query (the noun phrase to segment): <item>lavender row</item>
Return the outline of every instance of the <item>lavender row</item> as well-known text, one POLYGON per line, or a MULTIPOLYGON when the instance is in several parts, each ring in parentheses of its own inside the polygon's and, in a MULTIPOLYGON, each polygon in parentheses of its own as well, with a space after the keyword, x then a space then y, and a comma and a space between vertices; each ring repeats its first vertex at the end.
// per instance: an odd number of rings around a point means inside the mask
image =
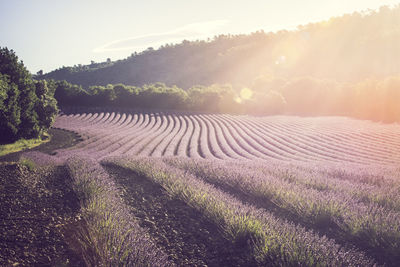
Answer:
POLYGON ((252 126, 248 127, 249 126, 243 127, 242 124, 246 123, 249 119, 237 120, 233 120, 228 116, 222 116, 221 120, 225 125, 226 123, 235 125, 236 131, 239 134, 246 137, 244 138, 249 141, 250 145, 257 148, 260 151, 271 158, 280 159, 292 159, 296 160, 313 159, 309 154, 309 152, 303 153, 303 151, 300 151, 298 147, 293 148, 287 143, 281 143, 274 138, 272 138, 264 133, 255 131, 256 127, 252 126))
POLYGON ((329 146, 327 141, 325 141, 325 132, 320 130, 313 134, 311 139, 307 136, 310 129, 306 129, 305 131, 300 131, 294 126, 289 124, 281 125, 275 123, 271 123, 266 125, 262 123, 259 123, 248 126, 263 133, 270 132, 275 133, 270 137, 275 139, 280 138, 285 145, 291 144, 296 148, 294 149, 308 155, 315 155, 316 157, 335 161, 343 160, 364 163, 371 161, 363 156, 353 155, 352 151, 347 150, 346 153, 336 148, 341 145, 329 146), (324 137, 320 143, 318 140, 318 134, 324 134, 324 137))
POLYGON ((193 119, 193 116, 188 116, 188 125, 192 131, 192 136, 191 134, 188 150, 188 154, 190 158, 201 158, 201 151, 200 147, 202 142, 201 142, 200 138, 201 134, 201 130, 196 120, 193 119))
POLYGON ((244 154, 234 146, 237 144, 234 144, 233 137, 228 133, 224 127, 219 124, 218 123, 218 122, 214 120, 213 116, 208 116, 210 123, 213 124, 215 129, 218 140, 221 145, 221 149, 229 158, 240 159, 244 159, 246 158, 244 154))
POLYGON ((291 266, 296 265, 311 266, 315 265, 326 266, 373 266, 373 261, 360 252, 352 249, 345 249, 326 237, 317 235, 312 231, 307 231, 303 228, 287 222, 276 217, 264 210, 257 209, 251 206, 246 205, 231 196, 200 180, 195 177, 175 168, 168 166, 159 160, 141 159, 113 158, 106 162, 130 169, 139 174, 148 178, 164 187, 171 195, 176 196, 201 212, 220 227, 221 231, 225 232, 226 236, 234 241, 246 243, 252 247, 254 256, 260 265, 291 266))
POLYGON ((130 149, 126 150, 125 154, 130 155, 137 155, 143 151, 149 151, 149 146, 150 144, 153 140, 158 138, 161 133, 165 131, 165 130, 168 126, 168 120, 164 115, 160 115, 155 118, 156 122, 152 128, 148 131, 143 133, 140 140, 133 146, 130 149))
POLYGON ((170 134, 165 138, 158 147, 157 149, 157 153, 155 150, 152 155, 153 156, 174 156, 178 146, 179 142, 183 137, 184 131, 186 130, 186 126, 184 123, 182 116, 171 116, 174 121, 174 123, 175 127, 171 130, 170 134))
POLYGON ((137 128, 131 130, 126 133, 120 133, 121 138, 114 141, 114 144, 119 145, 117 146, 113 145, 108 148, 112 152, 108 153, 117 155, 127 153, 131 148, 135 146, 135 144, 144 138, 148 135, 148 131, 152 129, 156 126, 158 121, 154 118, 153 114, 145 114, 143 119, 137 128))
POLYGON ((92 127, 93 134, 91 133, 92 138, 91 138, 90 142, 81 145, 81 150, 87 151, 89 150, 96 151, 100 151, 105 148, 111 143, 115 142, 117 140, 121 140, 130 131, 137 129, 136 125, 140 122, 140 118, 135 114, 134 116, 130 116, 131 120, 125 120, 127 121, 113 128, 110 124, 100 123, 92 127))
MULTIPOLYGON (((282 209, 294 214, 303 221, 312 224, 316 228, 326 227, 333 223, 345 235, 347 240, 358 243, 363 242, 363 246, 394 259, 399 258, 400 244, 400 213, 372 202, 364 203, 355 197, 339 191, 327 190, 323 191, 305 186, 300 183, 293 183, 270 174, 239 166, 236 162, 202 161, 196 161, 184 159, 172 159, 167 162, 201 178, 208 182, 238 190, 254 198, 274 203, 282 209)), ((358 190, 356 186, 352 190, 358 190)))
MULTIPOLYGON (((275 124, 275 129, 271 130, 267 128, 262 128, 261 123, 252 123, 252 121, 248 119, 244 120, 237 120, 237 127, 239 128, 248 135, 255 139, 263 145, 266 146, 266 149, 274 148, 276 151, 276 153, 284 154, 286 158, 292 158, 298 160, 299 158, 305 160, 329 160, 336 161, 338 157, 327 154, 319 149, 313 150, 311 146, 306 146, 303 141, 300 142, 296 140, 294 135, 293 130, 286 133, 280 129, 277 129, 275 124)), ((295 128, 296 126, 290 125, 291 128, 295 128)), ((232 123, 232 120, 229 121, 232 123)))
MULTIPOLYGON (((124 133, 126 133, 126 129, 133 128, 139 122, 142 117, 140 113, 139 119, 136 114, 128 116, 131 120, 126 119, 125 122, 118 127, 112 127, 109 121, 111 121, 110 118, 114 118, 111 113, 106 113, 102 120, 92 124, 85 123, 81 123, 75 126, 69 127, 79 132, 84 133, 90 138, 81 143, 76 146, 76 149, 83 151, 91 150, 96 149, 96 151, 99 151, 105 140, 110 140, 117 139, 117 140, 121 138, 120 132, 123 128, 124 133)), ((56 120, 56 126, 62 127, 62 123, 58 125, 56 120)), ((61 119, 66 119, 62 117, 61 119)))
MULTIPOLYGON (((256 157, 251 149, 250 150, 246 148, 243 144, 245 144, 245 142, 237 137, 237 133, 236 131, 232 131, 230 128, 223 124, 219 124, 217 120, 214 118, 218 116, 215 116, 209 115, 207 119, 215 123, 216 127, 219 131, 221 134, 221 139, 225 139, 227 141, 225 142, 220 142, 226 145, 222 148, 225 148, 223 149, 229 151, 229 149, 232 155, 232 151, 234 155, 229 157, 235 158, 240 157, 238 158, 251 159, 255 159, 256 157)), ((258 154, 259 155, 264 158, 265 156, 266 155, 258 154)))
MULTIPOLYGON (((265 162, 257 161, 252 162, 234 163, 245 169, 257 170, 266 175, 272 175, 289 182, 301 185, 321 191, 330 191, 339 193, 343 193, 357 199, 361 202, 370 203, 375 203, 389 209, 400 211, 400 195, 398 194, 400 187, 400 181, 389 177, 384 172, 380 172, 377 178, 376 168, 354 165, 345 167, 342 165, 334 167, 332 166, 329 172, 327 170, 328 163, 312 165, 308 164, 278 162, 265 164, 265 162), (374 183, 362 183, 370 178, 374 181, 379 181, 378 184, 374 183), (390 181, 390 184, 386 184, 390 181)), ((386 172, 391 169, 385 168, 386 172)))
MULTIPOLYGON (((374 186, 381 187, 400 189, 400 169, 396 165, 392 166, 385 166, 377 164, 369 165, 356 164, 347 162, 333 163, 335 162, 312 162, 306 163, 296 162, 295 164, 290 166, 296 166, 296 168, 305 172, 312 172, 319 175, 340 180, 349 181, 353 183, 372 185, 374 186)), ((258 161, 259 166, 266 164, 258 161)), ((282 161, 278 164, 284 164, 282 161)))
POLYGON ((282 116, 261 118, 246 116, 208 115, 190 115, 167 113, 129 114, 114 112, 88 113, 58 117, 55 126, 77 132, 86 140, 76 146, 77 152, 83 152, 105 156, 122 154, 160 157, 165 155, 170 156, 177 154, 195 158, 222 159, 240 158, 269 160, 276 159, 287 161, 308 161, 352 162, 371 165, 376 164, 392 165, 400 162, 399 128, 392 125, 384 126, 370 122, 349 121, 343 118, 295 118, 282 116), (352 123, 359 125, 362 129, 352 127, 352 123), (377 137, 382 136, 382 141, 377 137))
POLYGON ((74 180, 74 189, 80 199, 81 205, 82 221, 73 229, 74 233, 73 237, 80 246, 80 252, 88 266, 173 266, 167 259, 167 255, 155 246, 144 229, 139 226, 119 196, 118 191, 113 182, 108 175, 96 161, 85 158, 72 158, 67 161, 67 166, 70 173, 74 180))
POLYGON ((222 147, 216 133, 216 128, 210 119, 202 115, 201 115, 197 117, 201 122, 204 127, 208 130, 209 143, 210 149, 214 157, 221 159, 231 159, 228 155, 224 153, 224 147, 222 147))
POLYGON ((185 157, 189 156, 190 142, 191 139, 193 134, 193 125, 190 121, 187 116, 181 116, 181 129, 183 133, 181 137, 177 142, 176 145, 175 149, 176 155, 181 157, 185 157))
POLYGON ((150 156, 150 155, 158 157, 162 155, 165 145, 163 145, 163 142, 168 140, 174 128, 177 128, 171 115, 165 115, 167 116, 163 116, 162 128, 157 132, 153 133, 155 135, 150 138, 148 138, 147 143, 142 150, 138 155, 146 156, 150 156))
POLYGON ((328 143, 332 145, 329 147, 339 148, 345 151, 351 150, 358 151, 364 151, 371 155, 371 153, 376 154, 387 155, 387 152, 399 150, 398 140, 398 132, 395 127, 388 125, 383 126, 375 123, 367 123, 363 121, 344 119, 346 118, 332 118, 329 120, 322 118, 317 118, 312 120, 308 119, 303 119, 293 118, 290 122, 278 123, 275 121, 263 122, 257 121, 256 124, 271 129, 275 132, 281 132, 287 135, 294 135, 306 137, 313 143, 317 143, 324 146, 328 143), (383 129, 387 132, 391 132, 395 134, 387 140, 383 138, 376 138, 375 135, 379 134, 383 129), (298 125, 292 125, 296 123, 298 125))

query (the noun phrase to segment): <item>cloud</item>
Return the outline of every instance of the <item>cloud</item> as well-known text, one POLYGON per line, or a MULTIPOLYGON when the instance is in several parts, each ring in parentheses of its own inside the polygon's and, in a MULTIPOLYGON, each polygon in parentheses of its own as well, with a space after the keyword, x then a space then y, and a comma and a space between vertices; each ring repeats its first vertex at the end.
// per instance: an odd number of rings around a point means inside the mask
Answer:
POLYGON ((115 51, 132 50, 138 51, 146 49, 148 47, 158 47, 167 43, 175 43, 180 42, 185 39, 187 40, 204 39, 212 36, 218 33, 223 27, 230 22, 227 20, 213 20, 215 21, 210 21, 188 24, 171 31, 160 33, 155 33, 123 39, 113 41, 93 49, 93 52, 99 53, 115 51))

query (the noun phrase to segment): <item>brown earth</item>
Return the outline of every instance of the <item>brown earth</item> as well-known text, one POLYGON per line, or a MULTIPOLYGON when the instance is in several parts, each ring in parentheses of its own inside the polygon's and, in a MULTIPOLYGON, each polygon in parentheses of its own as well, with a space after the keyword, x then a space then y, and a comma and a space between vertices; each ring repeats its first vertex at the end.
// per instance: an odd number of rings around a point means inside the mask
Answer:
POLYGON ((78 200, 71 188, 70 181, 67 170, 62 166, 30 169, 18 163, 1 163, 0 168, 0 223, 2 231, 0 231, 0 266, 83 266, 81 259, 72 251, 68 247, 64 240, 65 227, 76 219, 79 209, 78 200))

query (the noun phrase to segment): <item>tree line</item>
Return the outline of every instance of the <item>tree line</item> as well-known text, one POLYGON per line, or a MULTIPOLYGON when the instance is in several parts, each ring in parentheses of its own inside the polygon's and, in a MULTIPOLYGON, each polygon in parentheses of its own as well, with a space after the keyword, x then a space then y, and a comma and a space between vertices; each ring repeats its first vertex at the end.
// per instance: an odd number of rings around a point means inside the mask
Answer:
POLYGON ((85 90, 81 86, 62 81, 49 80, 47 84, 51 90, 55 92, 55 96, 60 106, 115 107, 121 107, 139 109, 151 109, 174 110, 196 112, 261 115, 332 116, 348 116, 363 119, 386 122, 400 122, 400 106, 397 102, 400 98, 400 76, 395 76, 383 79, 368 79, 354 83, 341 83, 329 80, 324 80, 308 77, 290 79, 274 78, 263 76, 255 80, 251 86, 237 89, 230 85, 194 86, 186 90, 175 86, 170 87, 162 83, 149 84, 139 87, 120 84, 101 86, 92 86, 85 90))
POLYGON ((228 85, 222 86, 218 85, 208 86, 195 86, 187 90, 174 86, 170 87, 160 82, 139 87, 120 84, 101 86, 91 86, 86 90, 79 85, 75 85, 65 81, 59 81, 49 80, 48 85, 54 93, 55 97, 61 107, 66 106, 116 107, 122 107, 140 109, 157 109, 180 110, 206 112, 223 112, 238 113, 240 104, 235 101, 233 88, 228 85))

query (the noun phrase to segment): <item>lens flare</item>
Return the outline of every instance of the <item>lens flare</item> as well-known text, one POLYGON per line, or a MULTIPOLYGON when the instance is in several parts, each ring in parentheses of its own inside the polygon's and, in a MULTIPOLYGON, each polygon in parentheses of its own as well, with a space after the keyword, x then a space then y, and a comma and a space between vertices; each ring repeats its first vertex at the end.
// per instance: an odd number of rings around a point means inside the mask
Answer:
POLYGON ((253 95, 253 91, 251 89, 247 88, 243 88, 240 92, 240 98, 246 100, 252 99, 251 98, 253 95))

